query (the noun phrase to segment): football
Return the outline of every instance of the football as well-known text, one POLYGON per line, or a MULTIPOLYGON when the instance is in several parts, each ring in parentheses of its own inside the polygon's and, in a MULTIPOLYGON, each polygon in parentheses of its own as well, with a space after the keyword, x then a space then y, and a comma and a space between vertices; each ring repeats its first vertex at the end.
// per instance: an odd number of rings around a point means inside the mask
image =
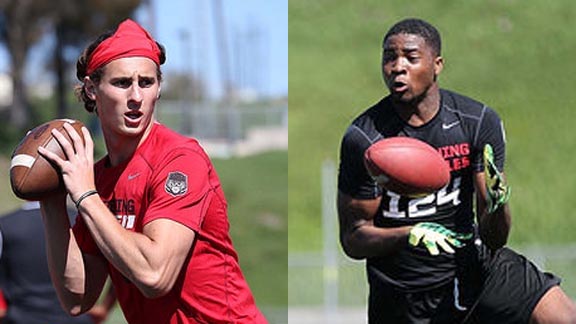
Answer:
POLYGON ((447 185, 450 179, 450 170, 447 163, 436 149, 424 142, 414 138, 404 137, 391 137, 375 142, 365 151, 364 158, 365 165, 368 171, 384 189, 391 191, 404 196, 424 196, 435 192, 447 185))
POLYGON ((38 147, 43 147, 53 152, 62 158, 66 157, 60 145, 51 133, 51 129, 58 129, 70 142, 71 140, 63 126, 67 123, 71 124, 84 140, 81 130, 83 123, 77 120, 65 119, 56 119, 40 125, 29 131, 14 150, 11 158, 10 173, 11 186, 14 193, 17 197, 27 200, 40 200, 48 194, 65 190, 62 178, 59 172, 54 166, 38 153, 38 147))

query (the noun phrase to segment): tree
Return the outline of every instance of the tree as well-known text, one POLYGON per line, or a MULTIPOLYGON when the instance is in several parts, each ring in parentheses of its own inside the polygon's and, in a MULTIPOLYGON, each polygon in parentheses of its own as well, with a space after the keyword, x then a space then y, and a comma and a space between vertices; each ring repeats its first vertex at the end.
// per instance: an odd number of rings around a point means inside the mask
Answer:
POLYGON ((10 109, 9 123, 12 125, 19 128, 25 127, 29 121, 31 116, 31 112, 28 101, 24 79, 24 71, 27 56, 32 45, 42 37, 42 27, 46 20, 45 18, 51 7, 50 0, 0 0, 0 41, 4 43, 7 47, 10 59, 10 72, 13 82, 13 104, 10 109))
POLYGON ((67 83, 66 78, 66 72, 70 60, 65 57, 65 50, 69 47, 78 49, 87 43, 91 39, 103 31, 111 28, 124 19, 131 16, 134 11, 141 4, 141 0, 0 0, 0 41, 6 45, 10 58, 10 73, 13 80, 14 88, 13 104, 10 110, 10 123, 21 129, 31 123, 32 111, 28 100, 24 75, 27 57, 31 47, 43 36, 50 32, 54 34, 56 41, 53 58, 53 68, 56 74, 57 116, 65 116, 67 111, 65 96, 67 83))
POLYGON ((198 78, 194 75, 186 71, 169 71, 164 78, 162 89, 162 98, 169 100, 182 100, 184 99, 191 102, 201 102, 206 100, 206 86, 202 79, 198 78))

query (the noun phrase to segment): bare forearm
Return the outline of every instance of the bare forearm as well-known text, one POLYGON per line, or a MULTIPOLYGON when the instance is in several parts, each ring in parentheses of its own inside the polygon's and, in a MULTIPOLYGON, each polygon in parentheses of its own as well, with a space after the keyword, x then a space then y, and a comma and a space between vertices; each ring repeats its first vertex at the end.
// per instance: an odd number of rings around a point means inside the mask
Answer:
MULTIPOLYGON (((166 249, 158 243, 164 240, 156 240, 144 233, 133 232, 124 229, 97 196, 93 196, 83 202, 80 209, 82 217, 101 252, 112 265, 137 286, 145 296, 152 298, 164 295, 171 289, 176 279, 187 252, 183 254, 171 249, 166 249)), ((178 238, 184 240, 186 238, 178 238)))
POLYGON ((141 286, 139 278, 144 277, 146 272, 150 271, 152 265, 142 252, 148 248, 151 243, 147 237, 127 231, 116 221, 115 216, 111 214, 104 204, 100 203, 97 196, 86 199, 82 204, 81 211, 83 219, 92 235, 97 246, 109 262, 125 276, 138 286, 141 286))
POLYGON ((347 255, 356 259, 361 259, 369 257, 384 256, 396 251, 401 247, 407 244, 409 232, 411 227, 385 228, 379 228, 372 226, 362 226, 349 233, 344 234, 341 239, 343 247, 347 255))
POLYGON ((65 199, 58 201, 47 202, 41 204, 41 208, 45 230, 47 256, 51 277, 63 308, 71 314, 78 314, 91 306, 90 294, 86 295, 86 277, 85 266, 83 256, 72 233, 66 210, 65 199))
POLYGON ((378 209, 380 202, 379 198, 368 200, 355 199, 343 193, 339 192, 338 197, 338 210, 340 226, 340 240, 343 248, 347 255, 352 258, 359 259, 376 256, 383 256, 395 251, 400 247, 407 244, 409 232, 411 227, 383 228, 375 227, 373 223, 373 219, 378 209))

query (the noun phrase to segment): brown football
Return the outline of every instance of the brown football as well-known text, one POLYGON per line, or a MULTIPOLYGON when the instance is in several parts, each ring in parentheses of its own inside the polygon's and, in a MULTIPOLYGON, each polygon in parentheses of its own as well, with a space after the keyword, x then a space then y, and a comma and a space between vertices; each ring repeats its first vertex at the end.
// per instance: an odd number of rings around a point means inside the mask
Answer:
POLYGON ((365 164, 370 174, 386 189, 405 196, 419 196, 431 194, 446 186, 450 180, 450 169, 447 163, 438 151, 428 144, 415 138, 403 137, 389 137, 376 142, 365 151, 365 164))
POLYGON ((38 147, 43 147, 53 152, 62 158, 66 157, 60 145, 51 133, 51 129, 58 129, 70 142, 71 140, 63 126, 66 123, 71 124, 84 140, 81 129, 85 125, 80 121, 68 119, 56 119, 38 126, 28 132, 15 149, 12 155, 10 170, 10 177, 12 189, 16 196, 22 199, 29 200, 42 200, 45 196, 56 192, 65 190, 62 178, 60 172, 42 156, 38 152, 38 147))

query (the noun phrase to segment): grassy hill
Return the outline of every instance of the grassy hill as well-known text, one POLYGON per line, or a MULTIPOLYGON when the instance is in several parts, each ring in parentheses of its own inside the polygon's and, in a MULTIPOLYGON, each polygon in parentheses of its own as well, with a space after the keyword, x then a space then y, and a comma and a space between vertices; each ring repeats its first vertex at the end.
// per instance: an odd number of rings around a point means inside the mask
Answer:
POLYGON ((287 197, 287 152, 279 151, 243 158, 236 158, 224 160, 214 160, 214 164, 220 177, 229 206, 229 216, 233 241, 239 255, 241 266, 254 293, 258 304, 265 307, 281 307, 286 305, 287 291, 287 218, 288 214, 287 197))
POLYGON ((564 243, 573 241, 576 230, 576 217, 572 216, 575 205, 576 175, 571 169, 575 164, 576 137, 572 126, 576 118, 576 65, 573 60, 576 38, 572 35, 576 22, 576 4, 567 0, 544 2, 534 0, 522 1, 400 1, 289 0, 289 104, 290 108, 289 191, 289 251, 321 250, 321 216, 320 175, 322 162, 327 159, 337 161, 341 136, 353 117, 387 94, 381 79, 380 64, 381 39, 392 23, 406 17, 421 17, 437 26, 443 37, 443 53, 445 68, 440 78, 441 86, 475 98, 494 108, 505 121, 508 141, 507 173, 513 190, 511 203, 514 221, 511 237, 511 245, 538 243, 564 243))

